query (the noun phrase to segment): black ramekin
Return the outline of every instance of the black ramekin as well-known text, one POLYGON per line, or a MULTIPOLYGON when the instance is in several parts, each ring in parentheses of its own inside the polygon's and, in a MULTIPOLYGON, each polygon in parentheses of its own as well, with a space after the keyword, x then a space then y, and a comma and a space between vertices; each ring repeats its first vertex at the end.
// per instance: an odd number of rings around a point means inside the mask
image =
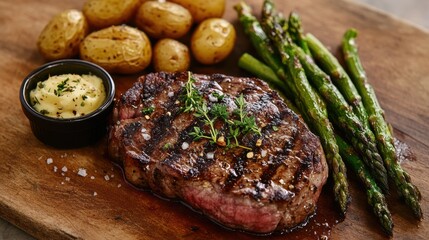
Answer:
POLYGON ((113 102, 115 95, 115 85, 113 80, 109 73, 99 66, 86 61, 74 59, 65 59, 48 63, 31 72, 23 81, 20 90, 20 100, 23 111, 29 120, 31 128, 33 133, 39 140, 48 145, 59 148, 76 148, 92 144, 98 140, 107 132, 107 120, 113 106, 113 102), (75 118, 65 119, 55 118, 46 116, 40 113, 33 108, 30 103, 30 91, 36 87, 38 82, 46 80, 51 76, 62 74, 91 74, 100 77, 103 81, 106 93, 106 99, 98 109, 84 116, 75 118))

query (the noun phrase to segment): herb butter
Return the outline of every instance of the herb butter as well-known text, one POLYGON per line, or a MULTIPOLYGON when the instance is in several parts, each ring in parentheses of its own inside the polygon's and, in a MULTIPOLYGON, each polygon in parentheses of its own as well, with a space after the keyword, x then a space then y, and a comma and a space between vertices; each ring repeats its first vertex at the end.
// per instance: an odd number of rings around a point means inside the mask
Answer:
POLYGON ((47 80, 39 82, 36 87, 30 93, 31 104, 35 110, 47 116, 57 118, 71 118, 80 117, 90 113, 97 109, 102 104, 106 97, 105 90, 102 79, 94 75, 63 74, 63 75, 50 76, 47 80))

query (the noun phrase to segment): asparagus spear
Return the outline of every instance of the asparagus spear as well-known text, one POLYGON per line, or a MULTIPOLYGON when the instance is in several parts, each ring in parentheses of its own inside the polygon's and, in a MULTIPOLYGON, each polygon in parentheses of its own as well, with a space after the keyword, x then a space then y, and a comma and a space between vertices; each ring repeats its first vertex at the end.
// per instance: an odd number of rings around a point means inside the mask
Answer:
POLYGON ((286 94, 288 88, 285 83, 285 82, 280 79, 272 69, 248 53, 244 53, 239 59, 238 63, 239 67, 240 67, 249 72, 273 86, 274 90, 275 88, 283 98, 283 99, 290 109, 297 113, 297 109, 294 105, 288 98, 286 94))
POLYGON ((358 54, 357 46, 355 40, 357 36, 357 31, 354 29, 350 29, 345 34, 343 39, 342 46, 345 58, 346 64, 350 72, 353 81, 362 97, 363 103, 369 116, 371 126, 375 134, 378 141, 378 147, 382 155, 390 177, 397 187, 399 195, 404 198, 405 202, 412 210, 414 214, 418 219, 422 219, 422 211, 419 202, 421 195, 417 187, 413 185, 409 176, 401 167, 396 158, 394 143, 392 134, 384 118, 383 111, 379 104, 374 91, 367 79, 366 74, 360 61, 358 54))
MULTIPOLYGON (((340 154, 345 161, 346 165, 352 169, 361 180, 366 188, 368 198, 368 202, 373 209, 374 212, 378 218, 384 230, 388 234, 392 236, 393 222, 384 197, 377 185, 359 157, 355 153, 352 147, 350 146, 342 139, 337 135, 336 137, 340 154)), ((246 53, 239 59, 239 65, 244 67, 244 69, 257 76, 262 76, 266 75, 268 66, 246 53)), ((306 112, 299 111, 294 105, 289 102, 285 102, 289 107, 297 113, 301 114, 307 123, 312 123, 306 112)), ((267 72, 275 73, 271 69, 267 72)), ((282 84, 286 87, 283 81, 282 84)), ((300 106, 300 103, 296 104, 300 106)))
POLYGON ((293 41, 295 43, 302 48, 307 55, 311 56, 311 53, 307 43, 305 39, 302 26, 301 21, 299 14, 295 12, 291 12, 289 17, 288 26, 289 26, 288 30, 289 34, 293 41))
POLYGON ((248 53, 244 53, 240 58, 238 62, 238 66, 252 73, 259 78, 263 79, 265 81, 271 85, 275 88, 280 90, 281 91, 286 91, 287 88, 282 81, 271 68, 261 62, 248 53))
POLYGON ((366 167, 361 160, 356 154, 351 146, 343 139, 337 135, 336 137, 337 141, 340 151, 340 153, 346 164, 348 168, 353 170, 360 180, 366 189, 367 197, 368 204, 372 207, 374 214, 376 215, 384 230, 388 235, 392 235, 393 227, 393 222, 392 217, 388 209, 386 200, 380 189, 377 185, 366 167))
POLYGON ((274 12, 274 6, 271 1, 265 0, 263 7, 263 26, 279 52, 281 57, 282 63, 287 66, 291 76, 290 80, 293 84, 295 93, 299 106, 303 107, 302 112, 305 112, 312 124, 313 129, 320 138, 322 145, 324 149, 334 182, 334 194, 336 202, 338 203, 342 214, 346 212, 350 198, 346 173, 346 168, 340 156, 332 125, 329 121, 326 112, 325 107, 318 104, 318 101, 315 101, 317 94, 310 85, 306 77, 305 72, 297 58, 291 54, 292 50, 289 40, 284 38, 284 34, 280 25, 272 21, 272 17, 274 12))
POLYGON ((344 69, 339 63, 338 61, 330 52, 315 36, 310 33, 306 34, 306 40, 312 54, 313 58, 315 58, 324 70, 330 75, 332 80, 337 87, 343 95, 346 100, 353 109, 355 113, 364 125, 365 128, 368 129, 371 134, 370 136, 373 142, 375 142, 375 138, 373 134, 370 130, 368 116, 362 102, 361 96, 359 94, 356 88, 348 75, 344 69))
POLYGON ((302 64, 307 74, 308 78, 318 91, 325 101, 331 114, 327 115, 337 128, 341 130, 357 150, 361 153, 371 172, 383 190, 387 193, 388 187, 387 173, 381 158, 373 158, 373 153, 378 151, 375 145, 365 132, 365 130, 360 121, 344 98, 331 81, 330 77, 316 65, 310 56, 306 55, 302 49, 296 46, 293 46, 293 54, 297 56, 302 64))
POLYGON ((309 33, 306 36, 306 40, 312 53, 312 56, 320 63, 322 68, 330 75, 331 79, 349 104, 352 107, 353 111, 360 120, 364 128, 364 132, 371 141, 373 147, 367 150, 364 155, 376 162, 383 162, 383 161, 376 147, 376 140, 374 134, 371 129, 365 107, 363 105, 361 97, 352 81, 344 69, 339 63, 338 61, 329 51, 316 37, 309 33))

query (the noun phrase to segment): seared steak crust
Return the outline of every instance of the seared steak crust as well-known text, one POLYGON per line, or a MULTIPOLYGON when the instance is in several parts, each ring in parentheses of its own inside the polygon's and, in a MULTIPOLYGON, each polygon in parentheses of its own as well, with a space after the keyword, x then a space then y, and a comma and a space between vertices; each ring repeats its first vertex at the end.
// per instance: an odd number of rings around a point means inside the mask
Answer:
MULTIPOLYGON (((146 75, 139 78, 137 82, 117 100, 109 133, 108 151, 111 157, 123 165, 127 180, 138 187, 147 188, 166 197, 179 199, 225 226, 260 233, 265 233, 297 226, 315 211, 317 200, 327 177, 328 170, 319 139, 310 132, 300 117, 290 110, 278 95, 263 82, 253 78, 239 78, 216 74, 210 76, 194 74, 196 88, 207 101, 209 106, 214 102, 213 93, 217 92, 224 95, 221 102, 227 105, 228 113, 237 109, 234 100, 242 93, 247 103, 247 112, 255 117, 257 124, 261 129, 262 136, 248 134, 239 139, 241 145, 252 146, 253 157, 248 155, 249 150, 237 147, 233 148, 220 147, 205 140, 194 141, 190 134, 196 125, 201 128, 207 127, 191 114, 182 112, 183 104, 180 97, 188 78, 188 73, 165 73, 161 72, 146 75), (149 114, 141 113, 150 106, 155 110, 149 114), (256 146, 257 139, 262 139, 262 146, 256 146)), ((223 135, 228 136, 228 129, 222 121, 216 121, 215 126, 223 135)))

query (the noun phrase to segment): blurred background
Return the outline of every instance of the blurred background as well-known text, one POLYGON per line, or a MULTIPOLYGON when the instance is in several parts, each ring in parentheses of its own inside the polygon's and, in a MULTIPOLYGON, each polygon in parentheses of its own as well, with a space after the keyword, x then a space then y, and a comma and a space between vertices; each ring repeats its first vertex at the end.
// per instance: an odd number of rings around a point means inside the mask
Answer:
POLYGON ((411 24, 418 25, 429 31, 429 0, 367 0, 350 0, 356 2, 361 3, 372 6, 372 7, 388 13, 404 20, 411 24))
MULTIPOLYGON (((429 0, 362 0, 348 0, 350 1, 354 1, 361 4, 365 4, 370 6, 375 9, 388 13, 409 23, 423 28, 427 31, 429 31, 429 0)), ((0 240, 29 240, 33 238, 28 235, 24 232, 10 224, 1 218, 0 219, 0 240)))

